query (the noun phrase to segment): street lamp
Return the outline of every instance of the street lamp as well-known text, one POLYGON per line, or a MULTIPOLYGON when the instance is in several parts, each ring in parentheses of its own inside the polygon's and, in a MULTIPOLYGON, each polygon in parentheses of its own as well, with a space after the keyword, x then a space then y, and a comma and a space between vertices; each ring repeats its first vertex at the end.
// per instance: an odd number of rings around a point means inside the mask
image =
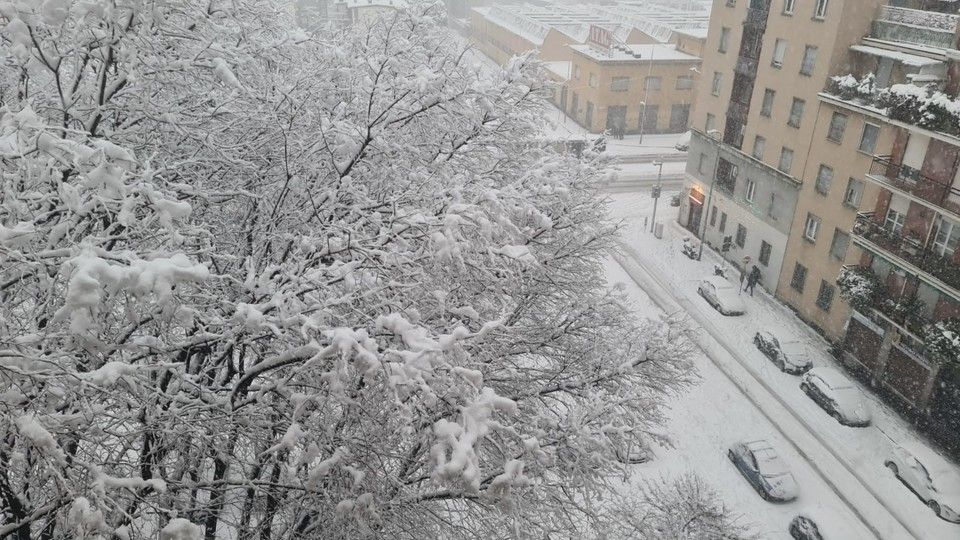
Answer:
POLYGON ((652 220, 650 232, 653 233, 655 229, 657 206, 660 196, 662 187, 661 182, 663 162, 662 159, 657 159, 651 164, 658 167, 657 185, 653 188, 654 208, 653 206, 652 220))
POLYGON ((707 136, 717 135, 718 147, 718 152, 713 173, 710 184, 707 201, 701 216, 702 223, 700 237, 700 244, 697 259, 699 262, 702 257, 707 219, 712 201, 712 196, 720 162, 723 143, 718 130, 713 129, 706 132, 707 136))

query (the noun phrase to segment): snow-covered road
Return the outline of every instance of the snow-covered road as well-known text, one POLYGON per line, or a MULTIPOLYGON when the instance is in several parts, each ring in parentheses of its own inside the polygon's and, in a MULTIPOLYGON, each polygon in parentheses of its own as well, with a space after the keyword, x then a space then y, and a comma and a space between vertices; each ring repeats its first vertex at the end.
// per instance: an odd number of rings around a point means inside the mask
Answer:
MULTIPOLYGON (((832 508, 866 540, 874 536, 861 524, 855 514, 820 475, 780 432, 770 418, 745 395, 731 379, 704 354, 697 354, 694 361, 700 378, 699 382, 673 399, 666 432, 671 436, 672 447, 655 447, 656 459, 648 464, 634 466, 633 475, 628 481, 629 486, 639 486, 644 482, 664 478, 671 479, 689 472, 697 473, 720 493, 729 508, 743 516, 744 522, 754 524, 754 531, 763 539, 788 539, 787 526, 801 509, 819 505, 832 508), (768 503, 760 497, 727 459, 726 450, 736 442, 763 438, 777 447, 802 488, 798 500, 785 504, 768 503)), ((629 271, 612 259, 607 271, 611 283, 621 283, 640 314, 650 318, 662 317, 664 313, 639 286, 629 271)))
POLYGON ((666 292, 659 300, 660 305, 673 305, 689 314, 692 324, 700 329, 701 344, 713 361, 733 378, 790 441, 792 446, 841 494, 878 535, 884 538, 960 539, 960 526, 939 520, 882 465, 892 441, 922 442, 911 426, 865 389, 874 411, 874 426, 861 429, 840 426, 799 390, 797 377, 778 372, 751 344, 752 335, 761 328, 772 331, 783 339, 800 339, 808 345, 815 365, 836 365, 835 359, 828 354, 826 342, 800 321, 784 306, 762 293, 747 299, 748 315, 734 318, 720 316, 696 294, 696 281, 708 273, 717 259, 707 250, 702 261, 691 261, 680 254, 681 231, 675 226, 676 208, 661 205, 663 220, 666 224, 664 240, 658 240, 642 230, 644 216, 648 215, 652 201, 647 192, 612 195, 612 209, 615 216, 625 219, 623 238, 628 248, 625 262, 635 264, 638 271, 650 275, 644 287, 666 292))

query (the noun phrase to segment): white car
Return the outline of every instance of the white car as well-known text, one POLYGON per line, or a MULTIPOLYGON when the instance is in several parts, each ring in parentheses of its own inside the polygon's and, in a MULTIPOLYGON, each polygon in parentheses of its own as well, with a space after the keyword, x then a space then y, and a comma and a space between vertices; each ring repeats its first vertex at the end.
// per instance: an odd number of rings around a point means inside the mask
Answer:
POLYGON ((954 523, 960 523, 960 475, 957 470, 931 451, 922 448, 895 446, 885 462, 885 466, 941 518, 954 523))
POLYGON ((841 424, 856 427, 868 426, 871 422, 871 413, 865 397, 852 381, 836 369, 825 367, 818 367, 810 370, 803 376, 800 388, 805 393, 841 424))
POLYGON ((718 276, 711 276, 700 281, 697 291, 708 303, 722 314, 731 316, 744 314, 746 310, 745 304, 740 297, 738 288, 723 278, 718 276))

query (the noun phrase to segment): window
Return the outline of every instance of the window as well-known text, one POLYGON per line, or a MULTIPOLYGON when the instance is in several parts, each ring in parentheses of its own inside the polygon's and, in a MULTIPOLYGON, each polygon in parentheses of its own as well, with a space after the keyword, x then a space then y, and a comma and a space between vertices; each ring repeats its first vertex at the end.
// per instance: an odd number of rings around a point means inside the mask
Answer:
POLYGON ((767 210, 767 216, 776 221, 777 219, 777 196, 775 193, 771 193, 770 198, 770 202, 769 206, 767 210))
POLYGON ((721 212, 721 214, 720 223, 718 229, 721 233, 725 232, 726 225, 727 219, 727 215, 725 212, 721 212))
POLYGON ((764 266, 769 266, 770 258, 772 250, 772 246, 765 241, 761 241, 760 251, 758 261, 764 266))
POLYGON ((574 66, 574 78, 578 80, 581 78, 581 69, 580 65, 576 64, 574 66))
POLYGON ((864 183, 861 181, 851 177, 848 181, 848 185, 844 197, 844 204, 854 208, 858 208, 862 197, 864 183))
POLYGON ((805 48, 800 70, 800 74, 808 76, 812 75, 816 62, 818 48, 815 46, 809 46, 808 44, 805 48))
POLYGON ((716 206, 714 205, 711 210, 710 219, 710 226, 712 227, 716 225, 716 221, 718 210, 716 206))
POLYGON ((865 123, 859 146, 859 151, 872 155, 875 150, 880 129, 879 126, 868 123, 865 123))
POLYGON ((790 285, 793 289, 799 292, 803 293, 807 272, 807 268, 796 262, 790 285))
POLYGON ((800 127, 805 104, 804 100, 795 97, 793 100, 790 111, 790 115, 787 124, 792 127, 796 128, 800 127))
POLYGON ((821 221, 820 218, 812 214, 808 213, 806 220, 804 231, 804 238, 811 241, 815 242, 817 237, 821 221))
POLYGON ((747 229, 741 224, 738 224, 737 229, 735 241, 737 245, 742 249, 745 245, 747 233, 747 229))
POLYGON ((671 106, 670 131, 676 133, 686 131, 688 125, 690 105, 688 104, 675 104, 671 106))
POLYGON ((627 92, 629 89, 629 85, 630 77, 612 77, 610 86, 610 90, 614 92, 627 92))
POLYGON ((694 77, 687 75, 679 75, 676 80, 676 89, 681 90, 688 90, 693 88, 694 84, 694 77))
POLYGON ((723 53, 727 52, 729 46, 730 36, 730 28, 726 27, 722 27, 718 46, 718 52, 723 53))
POLYGON ((698 172, 701 174, 705 174, 705 169, 706 155, 707 154, 701 153, 699 158, 698 165, 698 172))
POLYGON ((827 136, 828 140, 838 143, 842 141, 847 123, 847 116, 841 113, 834 112, 832 116, 827 136))
POLYGON ((830 251, 831 255, 841 261, 845 259, 849 244, 850 236, 845 232, 839 229, 835 229, 830 251))
POLYGON ((782 172, 789 174, 792 167, 793 153, 791 149, 786 147, 782 147, 781 154, 778 166, 778 169, 782 172))
POLYGON ((884 228, 894 234, 899 234, 902 230, 905 220, 905 214, 899 212, 891 208, 887 212, 884 223, 884 228))
POLYGON ((783 8, 783 14, 788 15, 792 15, 794 11, 795 4, 795 0, 785 0, 783 8))
POLYGON ((709 135, 712 130, 713 132, 716 128, 716 116, 710 113, 707 113, 706 117, 705 128, 705 132, 709 135))
POLYGON ((822 195, 827 195, 829 192, 833 177, 833 170, 831 167, 821 164, 818 173, 816 180, 815 187, 816 192, 822 195))
POLYGON ((776 92, 774 90, 767 88, 765 90, 760 112, 760 115, 769 118, 771 115, 775 96, 776 92))
POLYGON ((658 123, 659 107, 656 105, 650 105, 648 106, 640 105, 639 126, 645 131, 655 131, 658 127, 658 123))
POLYGON ((832 300, 834 296, 834 286, 830 284, 825 280, 821 280, 821 284, 816 301, 816 305, 821 309, 828 312, 832 304, 832 300))
POLYGON ((759 160, 762 160, 764 152, 765 144, 765 138, 761 136, 757 135, 755 138, 751 156, 759 160))
POLYGON ((644 89, 651 91, 659 91, 661 88, 661 77, 657 76, 650 76, 645 78, 644 83, 644 89))
POLYGON ((719 97, 720 93, 722 80, 722 74, 719 72, 714 72, 711 89, 712 94, 719 97))
POLYGON ((814 14, 814 18, 821 19, 825 18, 828 4, 828 0, 816 0, 816 5, 814 14))
POLYGON ((596 75, 597 74, 591 73, 589 75, 588 81, 588 85, 593 88, 597 87, 598 83, 598 79, 596 75))
POLYGON ((754 202, 754 200, 756 189, 756 185, 755 181, 751 180, 747 180, 746 187, 745 197, 746 201, 750 202, 754 202))
POLYGON ((786 52, 788 41, 781 39, 777 39, 775 43, 772 61, 772 66, 778 68, 782 67, 786 52))
POLYGON ((933 248, 935 252, 944 257, 952 257, 957 248, 958 240, 960 240, 960 225, 942 216, 937 216, 937 233, 934 239, 933 248))

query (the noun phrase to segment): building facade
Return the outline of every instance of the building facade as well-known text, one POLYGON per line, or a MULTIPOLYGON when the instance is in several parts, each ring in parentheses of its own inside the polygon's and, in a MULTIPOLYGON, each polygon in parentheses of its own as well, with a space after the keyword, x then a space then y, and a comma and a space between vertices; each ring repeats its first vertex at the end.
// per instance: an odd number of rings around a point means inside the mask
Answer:
POLYGON ((546 63, 549 77, 556 83, 552 101, 586 131, 593 133, 623 129, 623 133, 679 133, 687 130, 699 72, 699 59, 705 39, 708 13, 701 2, 692 2, 687 11, 651 0, 647 3, 586 6, 581 4, 542 6, 529 5, 496 5, 471 10, 470 39, 480 51, 499 63, 504 63, 514 56, 535 50, 546 63))
POLYGON ((739 267, 757 265, 761 272, 761 286, 776 292, 782 280, 783 264, 800 199, 804 173, 811 153, 811 141, 817 118, 817 98, 829 74, 850 70, 849 47, 865 34, 882 0, 767 0, 737 1, 717 0, 714 4, 704 55, 702 81, 691 126, 701 134, 691 146, 686 177, 687 196, 682 201, 680 223, 718 248, 728 260, 739 267), (710 162, 710 156, 719 154, 721 159, 710 162))

